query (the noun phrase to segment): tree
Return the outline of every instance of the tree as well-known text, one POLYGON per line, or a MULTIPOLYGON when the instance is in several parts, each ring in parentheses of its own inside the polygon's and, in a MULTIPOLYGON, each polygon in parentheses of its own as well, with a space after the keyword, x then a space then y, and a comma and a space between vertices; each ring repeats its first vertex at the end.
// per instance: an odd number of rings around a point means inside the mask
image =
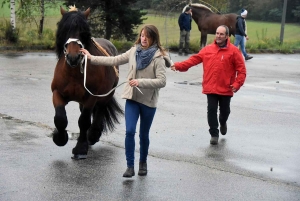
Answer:
POLYGON ((10 23, 12 28, 15 29, 16 27, 16 22, 15 7, 15 0, 3 0, 1 6, 2 8, 5 4, 9 4, 10 14, 10 23))
POLYGON ((11 13, 10 14, 11 20, 10 20, 12 28, 13 28, 14 31, 16 27, 15 11, 15 1, 14 0, 10 0, 10 7, 11 13))
POLYGON ((90 7, 92 9, 92 13, 89 18, 89 22, 92 29, 92 33, 94 37, 103 37, 109 40, 112 39, 120 39, 124 38, 129 41, 132 41, 136 39, 136 34, 133 30, 143 23, 144 18, 143 17, 146 13, 130 7, 133 4, 137 2, 137 0, 94 0, 82 1, 78 0, 74 1, 70 0, 65 0, 65 6, 74 5, 81 10, 84 10, 90 7))
POLYGON ((25 24, 28 23, 35 23, 38 29, 38 34, 40 38, 42 37, 43 29, 45 14, 45 7, 47 4, 47 7, 56 6, 57 1, 59 0, 48 0, 46 5, 45 6, 44 0, 5 0, 2 2, 2 6, 5 4, 10 2, 11 8, 11 19, 12 17, 12 8, 13 10, 16 3, 19 5, 18 11, 17 9, 16 13, 21 22, 25 24), (39 22, 37 21, 36 17, 40 18, 39 22))
POLYGON ((300 0, 296 0, 292 1, 288 1, 287 4, 287 21, 298 22, 299 24, 300 20, 300 0))

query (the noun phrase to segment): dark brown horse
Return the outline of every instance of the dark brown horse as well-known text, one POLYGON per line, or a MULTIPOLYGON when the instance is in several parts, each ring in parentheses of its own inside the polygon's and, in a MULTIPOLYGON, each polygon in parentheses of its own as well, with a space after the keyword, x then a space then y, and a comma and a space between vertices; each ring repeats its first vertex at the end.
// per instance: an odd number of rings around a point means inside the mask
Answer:
POLYGON ((61 8, 62 19, 58 24, 56 36, 56 52, 58 59, 54 73, 54 77, 51 86, 53 94, 53 103, 55 110, 54 123, 56 128, 53 133, 53 140, 56 145, 63 146, 68 142, 68 135, 66 129, 68 122, 65 106, 71 101, 75 101, 79 103, 79 108, 81 112, 78 122, 80 132, 76 145, 73 149, 74 159, 83 159, 87 157, 88 149, 89 145, 92 145, 99 141, 101 135, 108 130, 113 131, 115 127, 115 123, 119 123, 118 116, 123 114, 123 110, 113 97, 114 91, 108 95, 103 97, 98 97, 91 94, 101 95, 105 94, 114 88, 117 84, 119 80, 118 73, 118 66, 113 67, 109 66, 95 66, 86 61, 81 53, 80 48, 84 47, 93 55, 116 55, 117 51, 113 44, 107 40, 103 39, 92 39, 90 30, 87 19, 90 13, 90 8, 83 12, 78 11, 73 6, 68 12, 61 8), (86 62, 86 69, 83 68, 86 62), (86 82, 85 82, 84 76, 86 76, 86 82))
POLYGON ((192 8, 192 17, 198 26, 198 28, 201 33, 200 48, 202 48, 206 45, 207 41, 207 34, 215 34, 217 27, 221 25, 225 25, 228 26, 229 30, 229 35, 235 35, 235 30, 237 14, 232 13, 228 14, 218 14, 214 13, 211 9, 206 6, 202 4, 190 4, 192 5, 188 5, 192 8))

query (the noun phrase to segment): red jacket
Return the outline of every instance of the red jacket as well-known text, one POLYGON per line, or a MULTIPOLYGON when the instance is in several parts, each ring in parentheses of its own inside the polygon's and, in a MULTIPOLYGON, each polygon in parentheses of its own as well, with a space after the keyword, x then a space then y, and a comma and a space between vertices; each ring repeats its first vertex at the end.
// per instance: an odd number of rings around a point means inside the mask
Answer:
POLYGON ((227 43, 227 47, 220 48, 215 42, 209 45, 204 48, 197 54, 193 55, 188 59, 184 61, 174 63, 176 70, 184 72, 188 70, 191 67, 203 62, 203 79, 202 84, 203 88, 202 93, 205 94, 215 94, 233 96, 233 92, 230 86, 231 84, 237 91, 243 85, 246 77, 246 69, 244 60, 241 53, 237 47, 230 43, 230 39, 228 37, 227 43))

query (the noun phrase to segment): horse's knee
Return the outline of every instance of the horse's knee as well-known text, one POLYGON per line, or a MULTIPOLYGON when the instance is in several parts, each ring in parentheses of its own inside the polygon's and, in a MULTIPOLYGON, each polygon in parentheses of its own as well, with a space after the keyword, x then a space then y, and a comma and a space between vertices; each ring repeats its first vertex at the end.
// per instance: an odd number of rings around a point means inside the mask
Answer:
POLYGON ((66 111, 64 106, 59 106, 55 108, 55 110, 54 123, 57 129, 60 130, 65 130, 65 129, 67 126, 68 122, 66 114, 66 111))

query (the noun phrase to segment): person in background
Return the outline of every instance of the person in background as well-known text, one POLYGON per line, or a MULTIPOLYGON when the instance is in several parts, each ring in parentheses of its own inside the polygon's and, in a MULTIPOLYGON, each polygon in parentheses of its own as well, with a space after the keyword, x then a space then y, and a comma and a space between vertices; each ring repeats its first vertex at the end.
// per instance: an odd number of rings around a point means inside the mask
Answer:
POLYGON ((176 62, 171 66, 171 70, 185 72, 190 68, 200 63, 203 63, 203 77, 202 86, 203 88, 202 93, 207 95, 207 117, 209 128, 209 132, 211 136, 210 144, 217 145, 219 137, 219 122, 220 124, 220 131, 222 135, 226 135, 227 131, 227 122, 230 112, 230 104, 233 94, 237 92, 244 83, 246 76, 246 69, 244 60, 238 48, 230 43, 228 26, 222 25, 217 28, 214 42, 200 50, 199 53, 193 55, 185 61, 180 62, 176 62), (218 118, 218 106, 220 111, 218 118))
POLYGON ((93 56, 85 49, 81 49, 82 53, 87 56, 91 63, 97 65, 114 66, 128 63, 128 69, 127 82, 124 87, 122 98, 126 99, 125 108, 126 135, 125 138, 125 152, 127 164, 127 168, 122 177, 131 177, 135 175, 134 167, 135 153, 135 136, 138 119, 140 119, 140 128, 139 132, 140 144, 140 149, 139 168, 138 175, 143 176, 147 175, 147 159, 150 141, 149 138, 149 133, 156 110, 160 89, 166 86, 166 65, 170 68, 172 62, 161 45, 158 29, 153 25, 145 25, 140 32, 134 46, 126 52, 117 56, 112 56, 108 57, 102 56, 93 56))
POLYGON ((180 32, 179 51, 179 55, 182 55, 183 51, 183 47, 185 55, 187 55, 191 52, 189 51, 190 41, 190 36, 192 17, 191 18, 192 13, 192 9, 190 7, 186 7, 184 12, 180 14, 178 21, 178 23, 180 28, 180 32))
POLYGON ((246 38, 246 40, 249 40, 249 38, 247 34, 246 33, 246 25, 245 18, 247 17, 248 11, 244 9, 242 9, 241 16, 238 16, 237 18, 236 25, 235 40, 234 44, 236 47, 240 46, 240 48, 245 59, 246 60, 252 59, 254 57, 249 55, 248 55, 245 48, 244 38, 246 38))
MULTIPOLYGON (((244 51, 246 51, 246 45, 247 41, 246 37, 244 37, 244 51)), ((247 36, 247 24, 245 19, 244 18, 245 24, 245 33, 247 36)))

